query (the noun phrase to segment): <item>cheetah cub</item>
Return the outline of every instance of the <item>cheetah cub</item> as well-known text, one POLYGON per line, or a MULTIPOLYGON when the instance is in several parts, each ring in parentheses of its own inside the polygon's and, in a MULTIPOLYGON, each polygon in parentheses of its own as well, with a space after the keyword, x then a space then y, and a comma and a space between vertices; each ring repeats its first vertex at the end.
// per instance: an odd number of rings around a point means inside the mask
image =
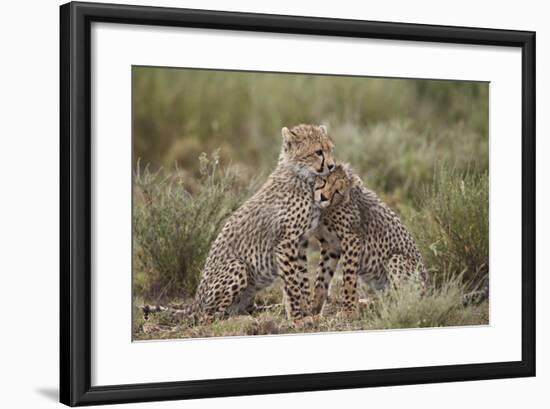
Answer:
POLYGON ((278 276, 283 279, 287 314, 290 319, 302 318, 304 306, 309 304, 309 286, 306 275, 305 238, 316 228, 320 215, 320 209, 313 200, 313 188, 316 175, 328 175, 335 165, 332 155, 333 143, 324 126, 300 125, 290 129, 282 128, 282 147, 277 166, 263 186, 235 212, 229 217, 212 246, 208 255, 195 298, 196 309, 208 317, 242 313, 252 306, 256 292, 272 284, 278 276))
POLYGON ((320 223, 315 235, 320 242, 321 256, 316 276, 312 309, 314 313, 320 313, 326 299, 329 285, 339 261, 342 258, 343 290, 343 306, 349 316, 356 316, 358 312, 358 300, 357 291, 358 277, 372 288, 379 289, 395 286, 405 278, 419 284, 423 291, 426 287, 428 278, 421 256, 413 239, 396 214, 380 200, 374 192, 367 189, 348 164, 338 164, 333 172, 326 177, 317 178, 315 184, 315 199, 323 209, 320 223))

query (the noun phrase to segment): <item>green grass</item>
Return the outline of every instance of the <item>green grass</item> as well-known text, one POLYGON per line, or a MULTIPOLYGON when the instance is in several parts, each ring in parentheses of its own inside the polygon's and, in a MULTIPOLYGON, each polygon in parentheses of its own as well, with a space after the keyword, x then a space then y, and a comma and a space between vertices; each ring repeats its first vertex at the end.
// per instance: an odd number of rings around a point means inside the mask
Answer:
POLYGON ((422 296, 411 288, 403 288, 391 291, 379 298, 373 306, 371 328, 376 329, 424 328, 484 324, 488 323, 488 305, 466 307, 462 307, 462 297, 464 293, 464 288, 461 282, 455 277, 451 276, 442 282, 436 287, 431 288, 426 295, 422 296))
MULTIPOLYGON (((481 285, 488 279, 488 190, 488 83, 295 75, 144 68, 134 67, 133 72, 133 126, 135 171, 134 184, 134 338, 141 339, 221 336, 283 333, 488 324, 488 304, 464 308, 461 304, 462 294, 481 285), (371 305, 358 320, 352 322, 332 313, 301 328, 296 328, 284 318, 282 311, 272 311, 250 316, 235 317, 206 326, 191 326, 186 322, 161 314, 144 321, 136 306, 143 304, 187 302, 193 295, 210 246, 227 217, 256 190, 275 166, 280 145, 280 128, 299 123, 322 123, 327 125, 335 143, 335 158, 350 162, 366 184, 399 214, 415 239, 433 279, 433 291, 424 298, 407 289, 375 296, 371 305)), ((279 283, 257 295, 257 304, 268 305, 282 302, 279 283)), ((312 271, 318 254, 314 247, 310 253, 312 271)))

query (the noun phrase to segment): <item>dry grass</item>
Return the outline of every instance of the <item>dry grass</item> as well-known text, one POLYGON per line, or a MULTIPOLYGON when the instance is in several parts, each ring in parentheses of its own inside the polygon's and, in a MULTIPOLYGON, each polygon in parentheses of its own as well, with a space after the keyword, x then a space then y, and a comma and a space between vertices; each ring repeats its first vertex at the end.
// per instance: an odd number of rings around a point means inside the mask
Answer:
POLYGON ((429 318, 411 314, 407 309, 407 303, 399 304, 400 308, 395 310, 385 310, 382 316, 369 310, 365 310, 360 318, 355 320, 349 320, 339 314, 329 314, 325 316, 318 316, 309 321, 296 325, 285 318, 282 310, 271 312, 264 312, 257 314, 232 317, 206 325, 191 325, 184 321, 180 322, 167 320, 162 314, 152 316, 146 321, 141 317, 137 318, 134 336, 134 340, 144 340, 217 337, 224 336, 274 335, 283 334, 376 330, 387 329, 399 329, 422 328, 477 325, 488 325, 488 304, 484 303, 476 307, 462 308, 458 306, 439 312, 430 308, 441 306, 438 301, 431 300, 414 306, 417 311, 431 313, 429 318))
MULTIPOLYGON (((135 312, 134 340, 140 340, 230 336, 267 335, 304 333, 376 330, 389 329, 424 328, 477 325, 487 325, 489 321, 489 307, 487 302, 480 305, 464 307, 462 304, 463 286, 457 277, 449 277, 423 296, 419 295, 415 288, 405 286, 397 290, 381 293, 369 293, 365 287, 360 290, 361 297, 370 301, 362 306, 359 319, 349 319, 344 315, 338 302, 341 282, 339 273, 331 286, 331 301, 324 306, 322 315, 307 319, 297 324, 286 319, 283 307, 279 304, 282 299, 281 283, 278 283, 257 295, 257 305, 277 305, 268 311, 222 319, 206 325, 198 325, 181 317, 177 318, 169 312, 153 314, 146 320, 136 307, 135 312)), ((141 305, 140 300, 136 300, 135 305, 141 305)))

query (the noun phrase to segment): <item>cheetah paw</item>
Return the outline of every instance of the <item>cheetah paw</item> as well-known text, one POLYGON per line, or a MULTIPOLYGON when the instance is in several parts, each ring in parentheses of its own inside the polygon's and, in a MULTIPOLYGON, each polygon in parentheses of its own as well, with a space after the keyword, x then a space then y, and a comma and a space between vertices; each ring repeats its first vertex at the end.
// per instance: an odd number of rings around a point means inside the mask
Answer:
POLYGON ((367 309, 373 306, 374 305, 374 301, 370 298, 363 298, 358 300, 359 306, 362 309, 367 309))
POLYGON ((302 328, 310 326, 314 324, 314 318, 310 316, 305 316, 307 317, 298 318, 293 320, 291 325, 295 328, 302 328))
POLYGON ((351 320, 355 320, 359 318, 360 316, 359 311, 357 310, 351 310, 349 311, 341 311, 336 314, 336 317, 340 319, 351 320))

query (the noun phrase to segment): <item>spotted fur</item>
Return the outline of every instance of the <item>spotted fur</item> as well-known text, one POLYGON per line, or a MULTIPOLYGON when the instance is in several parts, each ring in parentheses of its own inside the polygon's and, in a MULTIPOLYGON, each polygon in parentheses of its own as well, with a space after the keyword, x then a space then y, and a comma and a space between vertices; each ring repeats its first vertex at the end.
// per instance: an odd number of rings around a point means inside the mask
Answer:
POLYGON ((480 290, 475 290, 468 293, 463 296, 462 302, 464 306, 476 305, 480 304, 489 298, 489 287, 488 283, 480 290))

